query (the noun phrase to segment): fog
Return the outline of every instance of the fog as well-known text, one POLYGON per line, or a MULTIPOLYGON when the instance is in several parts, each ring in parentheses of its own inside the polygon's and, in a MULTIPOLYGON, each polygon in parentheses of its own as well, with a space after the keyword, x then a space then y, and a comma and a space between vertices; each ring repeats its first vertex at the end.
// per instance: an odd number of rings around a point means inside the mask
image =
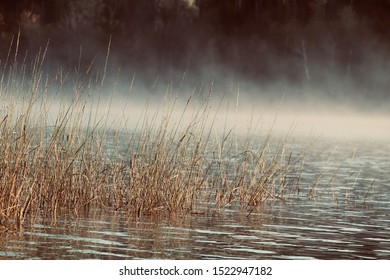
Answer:
MULTIPOLYGON (((53 81, 52 92, 58 92, 55 87, 61 85, 60 95, 71 98, 77 88, 98 108, 99 115, 109 115, 112 123, 119 118, 125 118, 131 127, 146 111, 151 114, 164 110, 162 104, 168 100, 177 102, 175 112, 179 116, 189 97, 194 108, 209 97, 217 127, 226 128, 226 123, 245 132, 248 125, 259 124, 263 130, 296 135, 347 138, 372 138, 389 139, 390 34, 386 10, 390 5, 388 1, 376 1, 375 5, 359 1, 222 1, 188 0, 119 1, 41 1, 5 2, 0 5, 1 57, 1 70, 3 78, 13 69, 11 61, 18 66, 18 72, 24 79, 34 72, 34 58, 48 46, 42 68, 47 79, 53 81)), ((3 88, 7 87, 5 78, 1 82, 3 88)))

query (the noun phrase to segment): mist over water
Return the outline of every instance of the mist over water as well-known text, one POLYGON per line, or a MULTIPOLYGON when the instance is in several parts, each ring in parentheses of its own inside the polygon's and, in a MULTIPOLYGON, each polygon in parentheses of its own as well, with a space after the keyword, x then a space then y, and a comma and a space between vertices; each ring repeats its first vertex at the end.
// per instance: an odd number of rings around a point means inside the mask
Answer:
POLYGON ((110 98, 103 97, 100 106, 99 112, 108 114, 109 118, 118 119, 124 118, 133 123, 146 113, 150 115, 162 115, 164 104, 175 103, 172 119, 178 119, 187 105, 189 109, 185 116, 191 119, 191 113, 206 100, 210 100, 209 107, 211 111, 209 121, 215 123, 215 129, 234 129, 244 135, 249 128, 257 126, 265 133, 269 131, 280 136, 288 134, 294 136, 346 140, 385 140, 390 139, 390 114, 385 101, 370 105, 370 101, 354 100, 343 101, 318 95, 312 97, 300 96, 288 97, 288 88, 283 92, 270 93, 271 88, 264 91, 260 88, 241 88, 241 83, 230 82, 228 86, 219 88, 213 84, 202 83, 192 87, 186 86, 186 81, 181 81, 180 86, 173 83, 157 83, 151 91, 136 86, 137 82, 135 81, 132 88, 126 93, 114 89, 110 98))

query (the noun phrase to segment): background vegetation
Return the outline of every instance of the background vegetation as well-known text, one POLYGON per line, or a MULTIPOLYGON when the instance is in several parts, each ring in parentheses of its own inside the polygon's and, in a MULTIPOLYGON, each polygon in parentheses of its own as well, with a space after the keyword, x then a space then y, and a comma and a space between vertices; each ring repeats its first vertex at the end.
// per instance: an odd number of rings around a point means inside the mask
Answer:
POLYGON ((110 36, 112 36, 111 59, 115 64, 140 76, 152 79, 157 76, 168 79, 186 72, 201 80, 206 76, 214 78, 221 77, 225 79, 246 79, 257 84, 272 85, 276 82, 300 87, 309 85, 328 89, 329 94, 341 94, 336 90, 341 85, 355 90, 354 94, 367 95, 383 101, 389 87, 390 53, 390 0, 367 1, 363 0, 152 0, 145 1, 128 0, 0 0, 0 58, 6 57, 12 36, 21 31, 20 53, 34 53, 50 39, 48 55, 51 67, 55 68, 59 65, 71 68, 79 62, 80 45, 83 47, 83 57, 87 64, 96 57, 96 63, 103 62, 110 36))

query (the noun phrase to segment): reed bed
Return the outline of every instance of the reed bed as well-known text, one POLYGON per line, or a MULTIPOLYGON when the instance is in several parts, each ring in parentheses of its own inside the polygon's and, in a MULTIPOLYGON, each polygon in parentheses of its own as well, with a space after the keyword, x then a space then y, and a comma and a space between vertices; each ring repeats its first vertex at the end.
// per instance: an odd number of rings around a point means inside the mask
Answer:
MULTIPOLYGON (((286 152, 286 142, 276 143, 270 132, 263 136, 252 130, 241 136, 231 128, 219 129, 216 119, 221 110, 210 109, 212 92, 200 101, 190 94, 181 102, 179 97, 168 98, 156 111, 146 104, 135 125, 127 127, 128 119, 112 120, 110 116, 114 109, 109 107, 115 96, 107 99, 102 80, 106 73, 98 80, 90 72, 90 66, 85 70, 83 76, 77 76, 71 88, 65 87, 64 76, 61 71, 54 75, 45 75, 43 69, 45 50, 28 67, 26 62, 20 66, 10 56, 3 66, 0 84, 0 221, 19 223, 39 217, 55 218, 61 215, 76 215, 96 209, 124 211, 131 217, 139 217, 145 215, 179 215, 204 213, 208 211, 222 211, 228 207, 235 207, 249 213, 268 203, 283 202, 290 194, 296 194, 299 187, 304 157, 304 152, 296 154, 286 152), (107 105, 105 110, 101 110, 101 104, 107 105)), ((223 99, 216 106, 221 109, 223 99)))

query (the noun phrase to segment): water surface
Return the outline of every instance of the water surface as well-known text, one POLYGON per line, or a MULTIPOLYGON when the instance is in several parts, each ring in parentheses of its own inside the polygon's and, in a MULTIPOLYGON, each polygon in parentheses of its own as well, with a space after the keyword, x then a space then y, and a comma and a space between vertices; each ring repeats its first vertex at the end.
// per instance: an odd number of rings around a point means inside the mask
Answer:
POLYGON ((40 220, 25 224, 20 230, 2 229, 0 236, 0 259, 210 259, 390 259, 390 251, 390 144, 384 141, 357 141, 333 142, 324 140, 305 158, 305 167, 299 193, 287 200, 264 206, 258 211, 250 213, 228 208, 224 212, 206 211, 201 214, 191 215, 175 218, 151 217, 147 216, 137 220, 131 219, 123 212, 97 211, 87 216, 71 217, 63 217, 56 220, 40 220))

